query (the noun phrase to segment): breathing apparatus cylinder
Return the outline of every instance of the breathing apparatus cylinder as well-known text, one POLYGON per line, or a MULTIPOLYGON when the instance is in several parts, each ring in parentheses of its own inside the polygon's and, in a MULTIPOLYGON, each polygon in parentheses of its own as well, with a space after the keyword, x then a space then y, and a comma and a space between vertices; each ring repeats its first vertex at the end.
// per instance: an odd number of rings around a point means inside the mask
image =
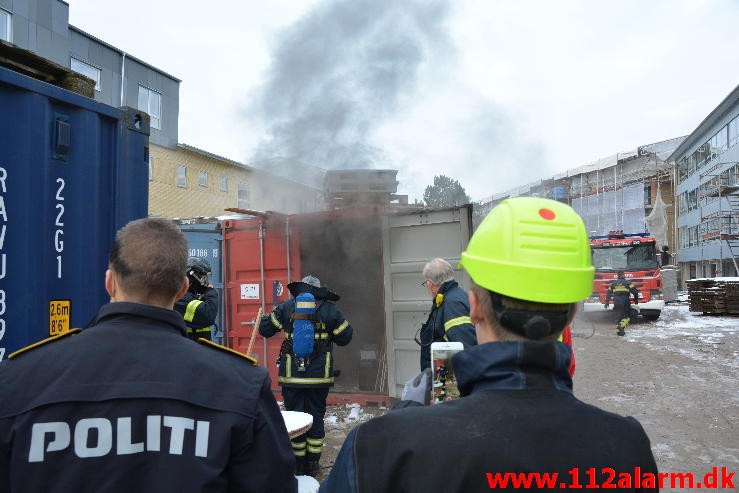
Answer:
POLYGON ((298 360, 298 370, 301 371, 305 370, 305 360, 313 353, 314 349, 315 321, 316 307, 315 297, 310 293, 302 293, 297 296, 295 301, 296 305, 295 311, 293 315, 293 330, 292 334, 293 344, 293 353, 298 360))

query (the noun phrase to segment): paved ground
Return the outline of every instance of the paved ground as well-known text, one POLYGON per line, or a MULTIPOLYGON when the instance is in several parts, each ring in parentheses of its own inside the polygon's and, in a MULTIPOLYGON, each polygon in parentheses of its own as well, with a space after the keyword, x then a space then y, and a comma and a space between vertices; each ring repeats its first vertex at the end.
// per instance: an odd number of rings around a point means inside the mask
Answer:
MULTIPOLYGON (((625 337, 617 337, 609 319, 603 316, 577 319, 573 327, 574 343, 577 359, 575 393, 580 399, 619 414, 634 416, 642 423, 651 439, 653 449, 660 471, 690 472, 701 476, 715 466, 726 466, 739 473, 739 318, 707 316, 688 312, 686 304, 670 304, 657 322, 638 322, 632 325, 625 337)), ((358 423, 385 411, 384 409, 337 406, 331 406, 327 414, 327 435, 320 479, 327 474, 348 431, 358 423)), ((665 489, 671 491, 686 491, 679 489, 665 489)), ((739 474, 735 482, 739 486, 739 474)))

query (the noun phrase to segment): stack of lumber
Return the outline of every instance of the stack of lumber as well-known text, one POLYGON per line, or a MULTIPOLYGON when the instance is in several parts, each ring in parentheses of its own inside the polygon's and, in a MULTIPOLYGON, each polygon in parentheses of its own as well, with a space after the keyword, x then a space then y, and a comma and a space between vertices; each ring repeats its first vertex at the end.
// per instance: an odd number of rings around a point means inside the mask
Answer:
POLYGON ((695 279, 686 281, 688 288, 689 310, 706 314, 739 314, 739 277, 721 277, 719 278, 711 278, 695 279))

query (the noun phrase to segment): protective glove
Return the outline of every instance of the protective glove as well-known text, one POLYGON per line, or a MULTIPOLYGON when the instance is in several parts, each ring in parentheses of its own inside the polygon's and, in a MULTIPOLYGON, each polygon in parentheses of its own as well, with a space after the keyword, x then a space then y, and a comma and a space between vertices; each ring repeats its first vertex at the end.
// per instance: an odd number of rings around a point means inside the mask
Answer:
POLYGON ((416 402, 422 405, 429 405, 430 403, 431 388, 432 382, 432 372, 430 368, 427 368, 416 376, 406 382, 401 396, 402 400, 407 400, 416 402))

